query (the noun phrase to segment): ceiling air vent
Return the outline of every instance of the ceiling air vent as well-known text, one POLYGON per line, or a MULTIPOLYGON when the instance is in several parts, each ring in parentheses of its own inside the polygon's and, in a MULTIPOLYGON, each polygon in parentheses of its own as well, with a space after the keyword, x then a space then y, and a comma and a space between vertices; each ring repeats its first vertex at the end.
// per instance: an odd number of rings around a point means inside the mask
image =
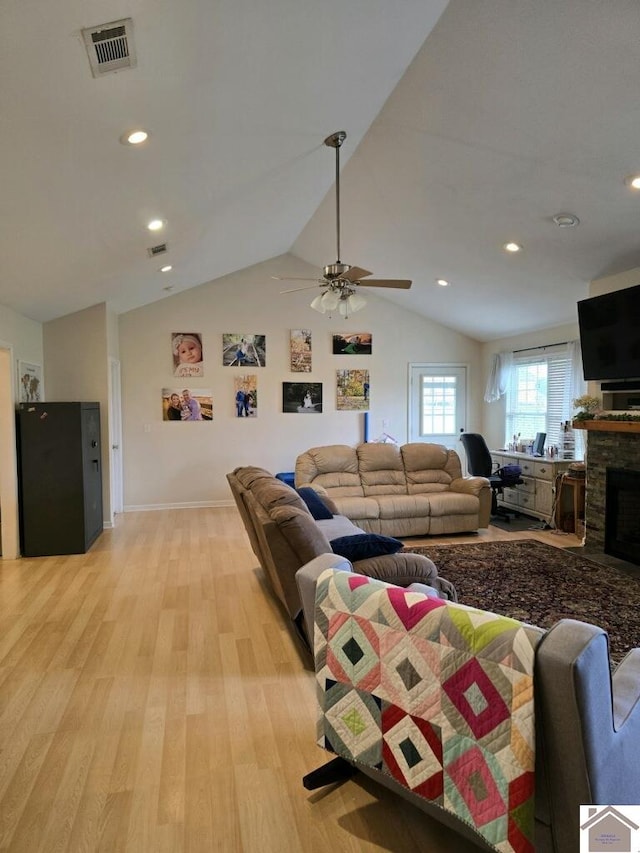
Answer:
POLYGON ((131 18, 121 20, 81 30, 87 51, 93 76, 97 77, 127 68, 136 67, 136 57, 133 36, 133 23, 131 18))
POLYGON ((168 250, 167 243, 162 243, 147 249, 149 257, 155 257, 162 254, 166 253, 168 250))

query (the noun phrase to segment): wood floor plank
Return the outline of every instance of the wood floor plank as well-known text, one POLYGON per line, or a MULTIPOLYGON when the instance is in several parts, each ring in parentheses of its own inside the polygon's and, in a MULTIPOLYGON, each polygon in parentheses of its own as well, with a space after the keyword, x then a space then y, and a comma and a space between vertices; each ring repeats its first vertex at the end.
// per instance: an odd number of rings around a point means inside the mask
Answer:
MULTIPOLYGON (((314 793, 303 790, 301 776, 325 762, 328 755, 315 744, 315 684, 308 657, 258 566, 234 507, 131 513, 118 517, 115 528, 105 531, 88 554, 0 562, 0 782, 0 852, 23 853, 165 853, 310 853, 378 851, 462 853, 457 836, 370 780, 361 777, 314 793)), ((537 530, 514 534, 491 528, 475 536, 428 539, 433 543, 534 538, 559 546, 578 545, 578 539, 537 530)))

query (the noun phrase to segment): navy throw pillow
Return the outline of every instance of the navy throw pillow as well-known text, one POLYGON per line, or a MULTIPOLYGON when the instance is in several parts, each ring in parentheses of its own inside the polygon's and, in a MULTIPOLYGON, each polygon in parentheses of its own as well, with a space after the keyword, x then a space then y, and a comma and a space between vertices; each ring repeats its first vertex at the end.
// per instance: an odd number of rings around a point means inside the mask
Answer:
POLYGON ((310 487, 302 487, 296 490, 309 510, 314 520, 323 520, 333 518, 333 514, 326 505, 319 494, 315 490, 310 487))
POLYGON ((403 542, 397 539, 377 534, 364 533, 340 537, 330 541, 333 552, 353 562, 365 559, 396 553, 403 548, 403 542))

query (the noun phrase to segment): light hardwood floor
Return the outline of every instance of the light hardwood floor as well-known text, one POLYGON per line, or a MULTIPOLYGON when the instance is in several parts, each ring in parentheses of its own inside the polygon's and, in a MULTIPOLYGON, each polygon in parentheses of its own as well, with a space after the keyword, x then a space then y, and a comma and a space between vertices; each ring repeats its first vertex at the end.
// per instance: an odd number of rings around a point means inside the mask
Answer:
MULTIPOLYGON (((363 777, 310 794, 302 788, 301 777, 330 757, 315 745, 315 704, 313 674, 276 601, 268 591, 234 508, 129 513, 119 517, 115 528, 104 532, 89 554, 0 562, 0 852, 44 853, 92 851, 144 853, 222 852, 227 853, 308 853, 377 851, 463 853, 471 848, 400 799, 363 777)), ((576 537, 541 531, 511 534, 492 528, 471 537, 455 537, 456 542, 532 537, 561 547, 578 544, 576 537)))

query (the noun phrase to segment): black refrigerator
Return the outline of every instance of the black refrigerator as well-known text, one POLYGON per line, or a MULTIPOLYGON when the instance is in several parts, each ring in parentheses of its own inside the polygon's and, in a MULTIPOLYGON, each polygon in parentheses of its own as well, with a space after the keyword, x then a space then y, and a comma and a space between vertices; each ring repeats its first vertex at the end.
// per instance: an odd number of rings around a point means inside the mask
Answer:
POLYGON ((28 557, 85 553, 103 530, 100 424, 99 403, 69 402, 21 403, 17 412, 17 434, 21 554, 28 557))

